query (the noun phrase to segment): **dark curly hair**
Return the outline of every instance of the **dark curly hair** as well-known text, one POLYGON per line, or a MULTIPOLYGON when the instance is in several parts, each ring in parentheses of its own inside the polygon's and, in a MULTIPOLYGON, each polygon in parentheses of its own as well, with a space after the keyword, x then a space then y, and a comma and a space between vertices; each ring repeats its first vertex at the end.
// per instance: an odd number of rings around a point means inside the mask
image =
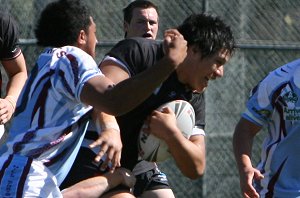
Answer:
POLYGON ((189 46, 194 45, 198 47, 201 52, 203 58, 208 56, 213 55, 222 49, 227 49, 230 54, 232 55, 235 48, 235 43, 234 39, 233 34, 229 26, 227 25, 218 17, 204 13, 199 14, 193 14, 186 18, 182 24, 177 28, 180 33, 184 36, 185 40, 187 40, 189 46))
POLYGON ((76 41, 81 30, 87 31, 91 23, 90 18, 90 13, 86 5, 80 0, 58 0, 47 5, 45 9, 42 12, 35 29, 35 33, 37 40, 38 45, 44 46, 59 47, 70 45, 75 45, 76 41))

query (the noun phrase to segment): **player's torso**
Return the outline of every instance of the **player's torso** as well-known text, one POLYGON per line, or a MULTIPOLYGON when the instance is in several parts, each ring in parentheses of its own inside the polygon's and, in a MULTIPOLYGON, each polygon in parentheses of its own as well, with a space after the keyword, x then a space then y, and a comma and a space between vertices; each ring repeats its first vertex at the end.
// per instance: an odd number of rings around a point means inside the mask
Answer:
POLYGON ((298 192, 300 188, 300 182, 294 182, 293 178, 300 181, 300 175, 298 168, 300 165, 300 113, 300 82, 299 78, 300 72, 300 64, 298 60, 276 70, 263 82, 258 91, 257 97, 261 97, 256 101, 261 101, 256 105, 261 108, 264 104, 263 100, 264 92, 269 93, 270 108, 265 108, 273 111, 265 111, 265 115, 269 114, 269 119, 268 123, 269 133, 263 144, 263 152, 261 162, 258 167, 266 176, 260 184, 262 188, 269 189, 269 193, 274 193, 275 197, 289 196, 294 197, 295 195, 299 196, 298 192), (270 85, 268 90, 260 88, 265 85, 263 84, 270 85))
MULTIPOLYGON (((62 67, 65 63, 56 64, 56 58, 52 58, 56 55, 50 49, 42 54, 38 60, 36 66, 32 71, 20 96, 14 118, 10 130, 7 145, 0 151, 7 153, 16 153, 47 161, 54 158, 55 154, 51 154, 57 152, 62 142, 70 141, 70 145, 76 138, 76 132, 87 119, 83 117, 91 108, 76 101, 74 91, 71 91, 67 94, 61 94, 62 91, 67 92, 72 89, 73 85, 68 84, 68 80, 64 80, 58 76, 63 76, 63 70, 56 70, 56 67, 62 67), (62 87, 66 88, 64 91, 62 87)), ((66 53, 67 49, 56 50, 56 53, 60 54, 66 53)))
POLYGON ((133 164, 136 163, 137 155, 138 151, 137 150, 137 141, 141 126, 142 126, 146 118, 152 111, 156 109, 163 104, 170 101, 177 100, 183 100, 190 101, 192 98, 192 92, 187 90, 186 90, 185 86, 178 81, 176 73, 173 73, 162 85, 155 90, 155 91, 149 98, 136 108, 124 115, 117 118, 121 131, 121 136, 123 144, 122 161, 122 165, 126 166, 129 162, 131 168, 133 164))

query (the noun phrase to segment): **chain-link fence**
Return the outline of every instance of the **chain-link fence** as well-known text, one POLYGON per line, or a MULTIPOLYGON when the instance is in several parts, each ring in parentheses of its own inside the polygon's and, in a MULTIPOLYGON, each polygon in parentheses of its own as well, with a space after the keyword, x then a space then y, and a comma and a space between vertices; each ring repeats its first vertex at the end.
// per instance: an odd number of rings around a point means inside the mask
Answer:
MULTIPOLYGON (((271 70, 298 57, 300 50, 300 27, 299 23, 300 15, 300 0, 190 0, 152 0, 158 5, 160 14, 160 30, 157 38, 161 39, 163 30, 167 28, 179 25, 182 20, 190 14, 204 11, 216 14, 222 17, 232 28, 239 47, 234 56, 226 66, 224 78, 211 83, 206 91, 207 109, 207 129, 207 168, 204 177, 193 181, 183 177, 176 167, 174 161, 170 160, 160 164, 161 168, 167 173, 172 187, 177 198, 212 198, 221 197, 230 198, 241 197, 239 186, 239 179, 233 156, 231 139, 235 126, 244 107, 250 89, 271 70)), ((131 0, 85 0, 91 9, 97 25, 98 38, 100 42, 97 48, 97 61, 99 62, 105 53, 111 48, 114 43, 123 38, 124 34, 122 27, 123 23, 122 10, 131 0)), ((28 70, 30 70, 41 49, 36 46, 34 40, 34 25, 40 12, 46 4, 53 0, 0 0, 0 9, 10 12, 15 18, 19 24, 21 36, 21 45, 28 64, 28 70)), ((259 158, 261 134, 254 143, 253 157, 256 164, 259 158)))

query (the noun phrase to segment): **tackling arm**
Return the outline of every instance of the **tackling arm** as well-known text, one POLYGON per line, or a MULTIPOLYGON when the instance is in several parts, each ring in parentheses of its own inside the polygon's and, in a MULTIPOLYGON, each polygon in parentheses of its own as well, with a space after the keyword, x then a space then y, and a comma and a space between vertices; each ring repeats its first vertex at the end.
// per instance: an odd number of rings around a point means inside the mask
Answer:
POLYGON ((260 131, 261 127, 256 125, 249 121, 243 118, 241 118, 236 127, 233 137, 233 149, 238 169, 240 176, 240 184, 243 196, 246 197, 260 197, 252 185, 253 179, 262 179, 263 177, 259 170, 255 169, 252 165, 251 158, 251 153, 253 141, 254 136, 260 131))
POLYGON ((166 55, 152 67, 141 73, 129 79, 123 81, 112 87, 113 82, 104 76, 91 78, 84 86, 80 95, 81 101, 92 106, 97 109, 113 115, 122 115, 134 108, 150 96, 154 89, 171 74, 178 65, 182 63, 186 56, 187 50, 187 43, 179 32, 175 30, 169 30, 165 37, 164 44, 166 55), (135 90, 134 98, 130 93, 131 90, 135 90))

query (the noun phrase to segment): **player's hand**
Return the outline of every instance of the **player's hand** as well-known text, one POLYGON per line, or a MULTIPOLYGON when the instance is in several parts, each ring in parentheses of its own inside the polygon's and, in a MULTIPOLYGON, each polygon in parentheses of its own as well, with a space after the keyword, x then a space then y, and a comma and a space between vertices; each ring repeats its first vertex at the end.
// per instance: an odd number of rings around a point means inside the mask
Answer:
POLYGON ((115 174, 119 174, 122 178, 122 182, 120 182, 124 185, 129 187, 130 188, 134 187, 135 183, 136 183, 136 179, 133 173, 127 169, 123 168, 117 168, 115 172, 117 173, 115 174))
POLYGON ((168 29, 170 30, 166 30, 164 34, 164 50, 166 57, 168 57, 171 64, 176 67, 181 63, 182 63, 185 58, 187 54, 187 42, 184 38, 179 32, 178 30, 174 29, 168 29))
POLYGON ((5 99, 0 98, 0 124, 4 124, 8 122, 11 118, 14 112, 15 108, 15 101, 10 100, 9 98, 5 99))
POLYGON ((260 172, 260 171, 252 167, 250 167, 244 169, 242 174, 240 174, 240 183, 242 194, 244 198, 259 198, 259 195, 255 189, 252 184, 253 182, 253 180, 259 180, 263 178, 264 177, 260 172))
POLYGON ((112 129, 107 129, 102 131, 99 137, 96 141, 89 145, 92 149, 93 148, 97 146, 100 146, 101 150, 100 151, 97 155, 95 159, 96 162, 99 162, 104 155, 107 154, 105 160, 102 164, 100 168, 104 170, 109 167, 107 165, 111 164, 110 170, 112 173, 115 169, 115 168, 120 166, 121 155, 122 147, 122 143, 120 135, 120 131, 110 128, 112 129))
POLYGON ((166 141, 169 138, 176 134, 181 134, 181 133, 176 123, 176 118, 174 112, 168 107, 164 107, 161 111, 155 110, 152 113, 148 120, 148 128, 149 132, 157 137, 166 141))

